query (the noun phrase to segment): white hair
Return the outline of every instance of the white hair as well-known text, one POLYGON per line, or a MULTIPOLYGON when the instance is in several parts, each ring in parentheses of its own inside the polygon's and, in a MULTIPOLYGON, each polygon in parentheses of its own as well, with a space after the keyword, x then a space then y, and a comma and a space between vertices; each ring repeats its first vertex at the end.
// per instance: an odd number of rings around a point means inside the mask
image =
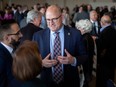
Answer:
POLYGON ((41 17, 42 16, 41 12, 35 11, 36 10, 32 10, 28 12, 27 15, 27 21, 26 19, 27 23, 28 23, 32 22, 34 19, 39 17, 40 16, 41 17))
POLYGON ((82 28, 86 34, 87 33, 91 32, 92 28, 92 22, 91 24, 90 20, 86 19, 83 19, 79 20, 77 23, 76 21, 76 25, 75 25, 77 29, 81 30, 82 28))

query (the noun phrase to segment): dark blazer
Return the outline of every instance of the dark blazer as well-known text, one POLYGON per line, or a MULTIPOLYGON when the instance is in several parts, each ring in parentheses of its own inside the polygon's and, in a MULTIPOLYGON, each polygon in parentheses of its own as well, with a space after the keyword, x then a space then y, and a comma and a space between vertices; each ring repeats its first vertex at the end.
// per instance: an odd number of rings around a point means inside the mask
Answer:
POLYGON ((42 30, 42 28, 38 27, 31 23, 28 23, 25 27, 21 28, 21 32, 23 35, 23 37, 21 39, 21 43, 25 40, 32 40, 33 34, 38 31, 42 30))
MULTIPOLYGON (((77 29, 66 27, 68 26, 64 26, 64 49, 68 49, 66 50, 73 56, 77 58, 77 65, 81 64, 82 63, 83 63, 86 58, 86 53, 84 45, 83 45, 80 31, 77 30, 77 29)), ((39 49, 43 59, 44 58, 50 53, 50 29, 46 29, 41 31, 40 31, 34 34, 33 39, 35 42, 36 40, 39 46, 39 49)), ((64 65, 64 84, 65 82, 67 86, 68 85, 72 87, 78 87, 79 85, 79 80, 77 66, 76 67, 71 65, 64 65)), ((41 79, 47 84, 51 84, 53 80, 52 79, 52 69, 50 68, 44 68, 41 74, 41 79)), ((64 55, 65 56, 66 56, 65 52, 64 55)))
POLYGON ((94 42, 92 37, 91 37, 90 33, 86 33, 82 35, 83 37, 84 43, 86 47, 86 52, 87 50, 88 57, 87 61, 83 64, 83 68, 85 79, 85 84, 87 84, 90 80, 92 76, 93 62, 93 57, 95 53, 94 52, 94 42))
POLYGON ((111 26, 107 26, 100 34, 99 38, 96 40, 97 44, 97 55, 98 53, 97 62, 97 87, 106 87, 107 81, 108 79, 112 79, 113 81, 114 77, 114 71, 116 64, 116 52, 115 54, 116 50, 115 52, 116 48, 116 30, 111 26))
POLYGON ((19 82, 15 79, 14 78, 12 74, 12 57, 8 50, 0 43, 0 87, 19 87, 20 86, 20 82, 19 82))
POLYGON ((96 27, 92 26, 92 31, 89 33, 93 36, 95 36, 99 37, 101 26, 100 22, 99 21, 98 19, 97 24, 98 22, 98 26, 94 26, 96 27), (96 30, 98 27, 98 33, 96 30))
POLYGON ((24 83, 20 86, 23 87, 46 87, 46 85, 38 78, 34 78, 34 79, 23 82, 24 83))
POLYGON ((98 41, 97 46, 98 44, 98 54, 100 55, 97 55, 101 58, 99 62, 99 58, 98 61, 98 63, 103 64, 100 62, 106 61, 104 62, 106 65, 110 63, 112 65, 114 65, 113 62, 115 63, 115 59, 116 60, 114 57, 116 56, 115 54, 116 46, 116 30, 111 26, 106 27, 102 32, 101 32, 99 37, 97 41, 98 41))

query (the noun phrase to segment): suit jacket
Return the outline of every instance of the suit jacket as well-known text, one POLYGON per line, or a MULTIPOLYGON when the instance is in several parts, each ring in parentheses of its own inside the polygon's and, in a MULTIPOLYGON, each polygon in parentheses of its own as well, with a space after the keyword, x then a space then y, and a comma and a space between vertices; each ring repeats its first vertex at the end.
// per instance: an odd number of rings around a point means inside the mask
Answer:
POLYGON ((97 41, 97 55, 98 53, 97 57, 98 55, 97 60, 97 77, 96 82, 97 80, 96 84, 97 82, 97 87, 106 87, 107 82, 109 79, 114 80, 114 72, 116 64, 116 52, 115 54, 116 50, 115 52, 116 48, 116 31, 111 25, 109 26, 108 26, 101 32, 99 38, 95 41, 97 41))
MULTIPOLYGON (((66 50, 73 56, 77 58, 77 65, 81 64, 86 58, 86 53, 84 45, 83 45, 80 31, 77 30, 77 29, 66 27, 68 26, 64 26, 64 49, 68 49, 66 50)), ((38 32, 34 34, 33 39, 35 42, 36 40, 39 46, 39 49, 43 59, 44 58, 50 53, 50 29, 45 29, 43 30, 38 32)), ((64 80, 66 83, 67 84, 72 87, 80 86, 79 85, 79 80, 77 66, 68 65, 64 65, 64 80)), ((43 68, 43 70, 41 74, 41 79, 47 84, 51 84, 53 80, 52 79, 52 69, 50 68, 43 68)), ((64 56, 66 56, 65 52, 64 51, 64 56)))
POLYGON ((87 61, 83 64, 83 69, 85 77, 85 81, 87 81, 87 82, 91 79, 93 66, 93 57, 95 53, 94 52, 94 43, 93 39, 90 34, 91 33, 86 33, 82 35, 83 37, 84 43, 86 47, 86 52, 87 50, 88 57, 87 61))
POLYGON ((21 43, 25 40, 32 40, 33 34, 38 31, 43 29, 39 27, 38 27, 31 23, 28 23, 26 26, 21 29, 21 34, 22 32, 23 36, 21 39, 21 43))
POLYGON ((15 79, 14 78, 12 74, 12 57, 8 50, 0 43, 0 87, 16 87, 20 86, 20 82, 19 82, 15 79))
POLYGON ((98 57, 98 63, 102 64, 103 63, 104 64, 105 63, 106 65, 109 64, 107 65, 111 64, 111 65, 115 64, 116 58, 115 60, 116 54, 115 56, 116 44, 116 30, 111 26, 107 26, 100 34, 99 38, 97 39, 98 55, 99 59, 98 57))
POLYGON ((98 24, 99 25, 94 27, 93 25, 92 30, 90 33, 92 36, 99 36, 101 27, 101 25, 99 21, 97 21, 98 24), (98 27, 98 31, 96 30, 98 27))

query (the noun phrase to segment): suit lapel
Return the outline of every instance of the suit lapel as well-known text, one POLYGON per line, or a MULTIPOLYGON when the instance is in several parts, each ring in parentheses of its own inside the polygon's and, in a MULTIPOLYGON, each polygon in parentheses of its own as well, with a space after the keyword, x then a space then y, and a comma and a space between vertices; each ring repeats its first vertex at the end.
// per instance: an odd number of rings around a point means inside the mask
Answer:
POLYGON ((0 43, 0 49, 2 49, 5 53, 7 57, 7 60, 10 59, 8 60, 12 61, 12 57, 9 51, 0 43))
MULTIPOLYGON (((70 41, 71 37, 70 39, 71 36, 71 33, 69 28, 65 26, 64 27, 64 49, 69 50, 70 47, 69 46, 71 39, 70 41)), ((65 56, 65 51, 64 54, 65 56)))
POLYGON ((50 30, 48 28, 44 34, 43 33, 44 37, 43 35, 43 40, 45 44, 44 43, 45 48, 44 46, 45 51, 47 54, 50 53, 50 30))
MULTIPOLYGON (((44 50, 47 56, 48 53, 50 53, 50 30, 48 28, 44 34, 43 33, 44 37, 43 35, 43 40, 45 44, 44 45, 44 50)), ((70 45, 71 39, 71 33, 69 28, 65 26, 64 27, 64 49, 65 49, 69 50, 70 46, 69 48, 70 45)), ((64 54, 65 56, 65 51, 64 54)))

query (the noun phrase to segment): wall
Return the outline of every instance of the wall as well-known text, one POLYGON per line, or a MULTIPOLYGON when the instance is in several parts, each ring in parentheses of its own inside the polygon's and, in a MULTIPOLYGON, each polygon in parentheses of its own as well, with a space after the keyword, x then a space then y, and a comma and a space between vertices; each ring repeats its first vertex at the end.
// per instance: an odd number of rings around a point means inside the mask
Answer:
POLYGON ((39 3, 43 4, 47 1, 45 0, 2 0, 4 1, 3 4, 4 2, 4 6, 7 2, 10 6, 12 3, 24 5, 28 5, 29 9, 30 8, 35 4, 39 3))
POLYGON ((30 7, 29 8, 33 6, 34 4, 39 3, 44 4, 46 2, 50 4, 57 4, 62 7, 67 6, 71 9, 69 10, 72 10, 76 4, 79 5, 84 3, 87 4, 92 4, 93 8, 95 8, 97 6, 101 6, 108 5, 110 7, 116 4, 116 3, 111 2, 114 0, 4 0, 5 4, 6 2, 10 3, 21 4, 23 5, 26 4, 30 7))

